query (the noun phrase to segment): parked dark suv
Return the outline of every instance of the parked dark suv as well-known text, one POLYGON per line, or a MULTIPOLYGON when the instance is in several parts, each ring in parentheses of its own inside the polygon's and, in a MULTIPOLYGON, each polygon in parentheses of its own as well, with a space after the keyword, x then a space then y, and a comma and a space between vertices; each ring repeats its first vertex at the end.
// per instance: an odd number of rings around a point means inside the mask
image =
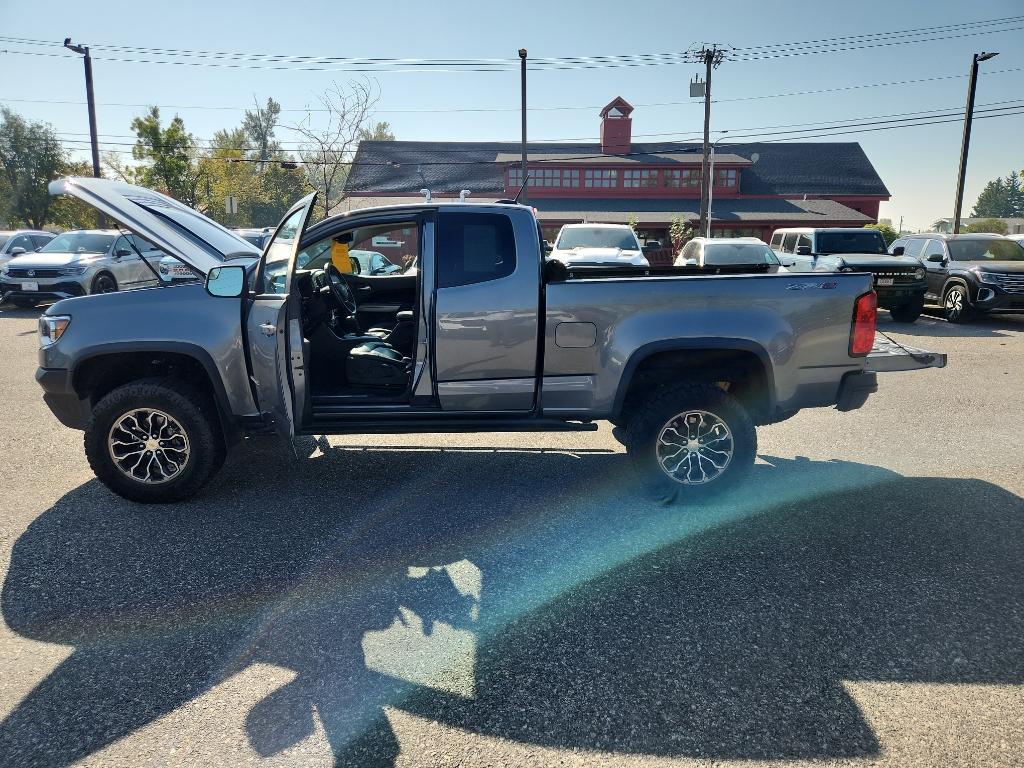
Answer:
POLYGON ((928 284, 925 301, 941 305, 949 322, 965 322, 977 313, 1024 313, 1024 248, 1020 243, 996 234, 972 234, 950 235, 932 233, 907 236, 894 241, 891 247, 892 254, 918 257, 926 264, 928 284))

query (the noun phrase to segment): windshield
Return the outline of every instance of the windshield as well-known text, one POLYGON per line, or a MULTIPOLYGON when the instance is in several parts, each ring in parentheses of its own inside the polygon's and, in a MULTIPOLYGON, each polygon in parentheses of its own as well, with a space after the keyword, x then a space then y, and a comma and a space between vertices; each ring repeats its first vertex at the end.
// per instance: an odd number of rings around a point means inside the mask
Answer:
POLYGON ((606 248, 618 248, 624 250, 640 250, 639 244, 633 231, 629 228, 589 227, 567 227, 561 231, 556 248, 564 250, 587 247, 606 248))
POLYGON ((711 243, 704 246, 704 266, 741 265, 764 264, 779 265, 779 261, 772 250, 766 245, 758 243, 711 243))
POLYGON ((1008 240, 984 239, 967 239, 963 240, 951 239, 947 243, 952 260, 961 261, 1024 261, 1024 248, 1019 243, 1008 240))
POLYGON ((81 232, 68 232, 58 236, 42 247, 41 252, 80 253, 105 253, 109 248, 115 239, 114 235, 81 232))
POLYGON ((836 232, 816 232, 816 252, 820 254, 850 254, 854 253, 877 254, 886 254, 887 250, 881 233, 876 230, 864 230, 860 231, 836 232))

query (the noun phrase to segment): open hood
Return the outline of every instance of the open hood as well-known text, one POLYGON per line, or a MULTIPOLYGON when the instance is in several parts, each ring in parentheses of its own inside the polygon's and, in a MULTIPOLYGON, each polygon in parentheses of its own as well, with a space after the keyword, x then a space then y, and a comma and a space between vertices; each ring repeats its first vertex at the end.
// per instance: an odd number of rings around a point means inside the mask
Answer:
POLYGON ((226 228, 170 197, 148 189, 112 180, 87 177, 68 177, 50 182, 49 191, 51 195, 68 195, 78 198, 102 212, 169 255, 173 255, 204 276, 213 268, 232 258, 245 257, 257 258, 261 254, 258 249, 226 228))

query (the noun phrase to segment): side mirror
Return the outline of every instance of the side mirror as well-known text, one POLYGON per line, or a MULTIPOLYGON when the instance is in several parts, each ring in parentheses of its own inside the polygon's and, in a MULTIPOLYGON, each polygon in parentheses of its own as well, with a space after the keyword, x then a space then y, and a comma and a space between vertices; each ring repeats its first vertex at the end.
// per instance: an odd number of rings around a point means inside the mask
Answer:
POLYGON ((945 259, 944 255, 940 254, 932 254, 927 257, 927 262, 940 263, 944 263, 945 259))
POLYGON ((796 247, 796 255, 807 256, 811 255, 811 250, 810 246, 802 245, 796 247))
POLYGON ((20 246, 12 248, 8 253, 12 256, 16 256, 24 254, 27 252, 26 249, 20 246))
POLYGON ((245 269, 241 266, 230 265, 211 269, 206 279, 206 290, 211 296, 220 297, 238 297, 242 295, 245 284, 245 269))
POLYGON ((905 251, 905 246, 898 246, 893 249, 892 255, 896 256, 900 256, 904 255, 905 251))
POLYGON ((125 248, 117 248, 114 254, 116 258, 121 258, 126 256, 130 256, 133 252, 129 249, 125 248))
POLYGON ((544 283, 563 282, 568 278, 568 269, 564 263, 556 259, 552 259, 544 261, 543 273, 544 283))
POLYGON ((554 250, 553 246, 550 242, 546 240, 542 240, 542 251, 545 256, 549 254, 554 250))

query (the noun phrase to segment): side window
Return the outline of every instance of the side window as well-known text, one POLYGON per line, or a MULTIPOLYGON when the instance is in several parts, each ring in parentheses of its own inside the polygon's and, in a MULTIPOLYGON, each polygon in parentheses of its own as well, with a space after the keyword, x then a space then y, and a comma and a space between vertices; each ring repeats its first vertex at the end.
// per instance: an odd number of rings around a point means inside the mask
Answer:
POLYGON ((781 248, 782 244, 783 237, 783 233, 778 232, 773 234, 771 241, 771 246, 773 249, 777 249, 781 248))
POLYGON ((927 245, 925 249, 924 258, 928 260, 931 256, 935 255, 945 258, 945 251, 943 243, 937 240, 932 239, 927 241, 927 245))
POLYGON ((905 248, 904 255, 914 257, 920 257, 923 251, 926 240, 919 238, 917 239, 909 239, 905 241, 904 248, 905 248))
POLYGON ((798 236, 796 244, 797 249, 798 247, 805 246, 811 249, 812 245, 811 237, 806 234, 802 234, 798 236))
POLYGON ((21 235, 13 240, 8 247, 8 253, 15 248, 23 248, 28 253, 34 251, 36 246, 34 246, 29 236, 25 235, 21 235))
POLYGON ((515 240, 511 221, 506 215, 493 213, 442 213, 439 217, 437 245, 437 287, 441 288, 472 284, 503 278, 513 273, 516 265, 515 240))
POLYGON ((123 249, 129 251, 133 257, 135 253, 125 236, 120 236, 115 240, 110 252, 110 256, 116 256, 118 251, 123 249))
POLYGON ((784 236, 783 243, 781 250, 786 253, 795 253, 795 246, 797 238, 797 234, 793 233, 789 233, 784 236))
POLYGON ((901 247, 906 248, 908 243, 905 239, 897 239, 888 247, 891 254, 896 248, 901 247))

